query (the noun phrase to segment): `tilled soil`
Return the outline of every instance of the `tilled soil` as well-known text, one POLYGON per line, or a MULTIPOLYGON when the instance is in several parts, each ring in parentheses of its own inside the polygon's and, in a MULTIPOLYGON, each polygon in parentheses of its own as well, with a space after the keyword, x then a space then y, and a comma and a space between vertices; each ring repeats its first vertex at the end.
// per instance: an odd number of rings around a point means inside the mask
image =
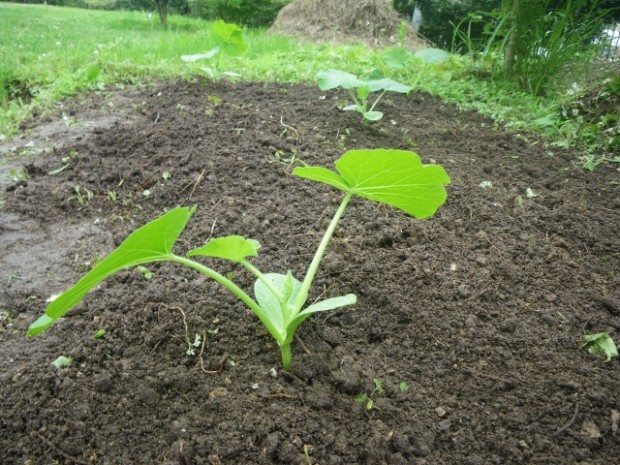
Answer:
MULTIPOLYGON (((620 377, 618 359, 608 362, 577 347, 583 335, 606 331, 617 340, 620 321, 619 171, 602 165, 593 173, 582 170, 576 154, 549 147, 529 135, 512 135, 492 128, 492 122, 423 94, 386 96, 380 105, 385 119, 369 124, 336 108, 347 96, 300 85, 249 83, 174 83, 148 89, 119 90, 84 96, 64 104, 55 118, 35 122, 19 139, 4 144, 0 224, 0 266, 4 283, 0 298, 0 464, 170 464, 189 465, 270 464, 323 465, 356 464, 478 465, 497 464, 609 465, 619 462, 620 377), (313 316, 301 326, 293 347, 292 369, 281 370, 279 350, 253 314, 225 290, 194 271, 172 264, 149 265, 152 278, 133 268, 107 279, 66 317, 37 338, 26 338, 27 326, 44 311, 47 297, 72 285, 98 258, 108 253, 132 231, 176 205, 199 206, 175 250, 181 254, 213 237, 239 233, 263 244, 255 264, 264 271, 287 272, 301 278, 342 195, 337 190, 290 175, 297 160, 329 167, 347 149, 383 147, 417 151, 426 163, 441 163, 452 178, 447 202, 433 218, 420 221, 385 206, 354 198, 328 249, 310 298, 355 292, 359 303, 353 307, 313 316), (60 355, 74 358, 73 365, 58 370, 49 365, 60 355), (205 340, 187 353, 197 333, 205 340), (14 175, 23 167, 29 179, 14 175)), ((253 279, 241 268, 227 262, 208 261, 249 291, 253 279)))

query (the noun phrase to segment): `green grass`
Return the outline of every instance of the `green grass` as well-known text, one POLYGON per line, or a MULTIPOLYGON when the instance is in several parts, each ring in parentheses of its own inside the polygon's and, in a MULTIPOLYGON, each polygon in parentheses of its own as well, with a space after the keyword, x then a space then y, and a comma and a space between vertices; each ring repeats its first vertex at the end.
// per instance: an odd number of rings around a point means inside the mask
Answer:
MULTIPOLYGON (((180 59, 181 55, 204 53, 213 47, 209 37, 210 23, 203 20, 173 15, 169 17, 169 30, 162 30, 156 13, 87 10, 38 5, 0 3, 0 132, 0 140, 17 132, 18 126, 34 112, 50 109, 58 100, 85 89, 95 89, 114 84, 147 83, 172 78, 190 79, 193 75, 201 75, 200 63, 189 64, 180 59), (100 72, 93 78, 89 73, 94 67, 100 72)), ((490 82, 476 79, 466 58, 455 58, 448 63, 422 69, 413 65, 397 73, 388 69, 380 51, 371 51, 362 44, 335 45, 302 43, 291 38, 268 34, 261 30, 246 30, 244 36, 249 45, 247 55, 237 58, 223 57, 219 67, 223 71, 233 71, 242 75, 243 79, 263 81, 313 82, 317 71, 333 68, 346 70, 357 75, 367 75, 376 68, 383 69, 388 76, 407 84, 417 81, 417 87, 466 108, 475 109, 516 130, 531 130, 547 136, 552 143, 564 146, 580 142, 579 128, 572 122, 560 121, 562 96, 539 98, 502 88, 490 82)))
MULTIPOLYGON (((139 12, 99 11, 47 6, 0 3, 0 82, 0 137, 15 134, 18 124, 34 110, 50 108, 53 103, 82 89, 101 87, 107 84, 146 82, 178 77, 187 79, 193 74, 199 74, 198 65, 192 66, 180 60, 181 55, 207 52, 212 46, 209 37, 210 23, 197 19, 173 15, 169 17, 170 30, 161 29, 157 15, 139 12), (86 79, 86 70, 95 63, 102 70, 94 82, 86 79)), ((358 69, 370 62, 365 47, 352 45, 340 47, 325 45, 302 44, 290 38, 267 34, 258 30, 247 30, 244 37, 250 45, 247 55, 241 58, 223 58, 220 66, 222 70, 239 72, 245 79, 266 80, 310 81, 321 68, 338 66, 344 56, 351 66, 358 69)))

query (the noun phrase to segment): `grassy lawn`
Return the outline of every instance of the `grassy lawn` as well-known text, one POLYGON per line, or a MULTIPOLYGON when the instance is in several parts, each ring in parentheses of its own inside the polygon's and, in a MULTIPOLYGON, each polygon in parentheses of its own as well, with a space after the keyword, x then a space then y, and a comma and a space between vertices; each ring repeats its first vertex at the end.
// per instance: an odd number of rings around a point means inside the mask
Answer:
MULTIPOLYGON (((170 30, 161 30, 157 15, 143 12, 98 11, 35 5, 0 3, 0 98, 0 139, 14 134, 19 126, 33 111, 49 109, 56 101, 80 90, 101 88, 113 84, 145 83, 168 78, 188 78, 201 73, 199 63, 189 64, 180 59, 181 55, 203 53, 214 46, 209 37, 210 22, 179 16, 170 16, 170 30)), ((245 30, 244 36, 249 45, 247 55, 238 58, 222 57, 220 69, 239 73, 243 79, 267 81, 313 82, 317 71, 333 68, 367 76, 373 69, 380 69, 388 76, 456 103, 464 108, 475 109, 514 130, 526 130, 545 135, 553 145, 570 146, 580 141, 579 128, 573 121, 560 120, 562 96, 539 98, 505 89, 487 81, 481 81, 473 77, 466 58, 456 57, 446 63, 427 67, 413 63, 400 71, 392 71, 386 66, 383 52, 369 49, 361 44, 336 45, 303 43, 291 38, 272 35, 260 30, 245 30)))

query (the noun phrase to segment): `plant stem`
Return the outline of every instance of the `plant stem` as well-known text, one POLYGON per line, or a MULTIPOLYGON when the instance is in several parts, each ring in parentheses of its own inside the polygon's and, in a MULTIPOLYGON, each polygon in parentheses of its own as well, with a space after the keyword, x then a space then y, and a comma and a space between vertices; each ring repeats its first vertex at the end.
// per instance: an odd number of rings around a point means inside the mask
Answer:
POLYGON ((292 359, 291 350, 291 345, 290 343, 285 345, 280 346, 282 361, 283 369, 287 370, 290 367, 292 359))
POLYGON ((387 91, 389 89, 385 89, 376 99, 371 107, 368 111, 370 112, 374 110, 375 107, 387 91))
POLYGON ((257 268, 245 259, 243 259, 239 262, 245 267, 261 281, 279 301, 283 301, 283 296, 273 286, 265 277, 263 273, 257 268))
POLYGON ((355 105, 362 113, 366 111, 366 102, 361 102, 357 97, 356 93, 351 89, 349 89, 348 92, 353 101, 355 105))
POLYGON ((326 249, 339 221, 343 214, 353 194, 352 192, 347 192, 329 225, 321 241, 307 272, 296 300, 295 301, 294 310, 295 314, 298 314, 307 299, 308 293, 326 249))
POLYGON ((185 265, 209 277, 225 287, 249 307, 258 317, 278 343, 283 342, 285 338, 276 328, 272 323, 261 307, 249 296, 240 288, 236 284, 219 273, 199 263, 181 256, 172 254, 165 259, 185 265))

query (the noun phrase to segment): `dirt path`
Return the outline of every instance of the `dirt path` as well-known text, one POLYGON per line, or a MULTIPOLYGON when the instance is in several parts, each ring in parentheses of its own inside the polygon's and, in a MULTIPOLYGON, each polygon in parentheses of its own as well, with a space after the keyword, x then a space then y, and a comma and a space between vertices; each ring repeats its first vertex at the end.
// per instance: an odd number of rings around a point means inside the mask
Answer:
MULTIPOLYGON (((346 96, 299 85, 174 83, 154 89, 85 96, 59 110, 56 118, 36 123, 22 139, 5 143, 0 215, 0 267, 4 284, 0 298, 0 464, 18 464, 242 464, 591 465, 616 463, 620 454, 620 438, 616 433, 620 394, 618 360, 608 363, 576 348, 583 334, 607 331, 620 342, 619 172, 602 166, 593 174, 583 171, 572 154, 545 147, 537 140, 492 130, 490 121, 422 94, 388 96, 382 101, 383 121, 364 125, 358 115, 340 112, 336 104, 346 96), (289 157, 329 167, 346 149, 379 147, 415 150, 425 162, 442 163, 452 178, 448 200, 435 217, 419 222, 403 213, 358 199, 349 206, 320 270, 312 296, 357 293, 356 307, 310 318, 299 331, 290 372, 280 370, 279 351, 253 315, 224 290, 193 271, 168 264, 148 267, 154 274, 151 280, 135 269, 109 278, 67 317, 38 338, 25 338, 26 327, 45 309, 45 299, 67 287, 136 228, 176 205, 199 205, 178 246, 181 253, 213 236, 239 234, 259 240, 263 247, 256 263, 264 270, 302 275, 341 196, 335 190, 290 176, 289 157), (185 353, 196 334, 206 335, 206 344, 193 357, 185 353), (74 365, 60 371, 49 366, 60 354, 74 358, 74 365), (365 391, 374 401, 372 410, 354 398, 365 391), (11 176, 23 166, 30 178, 11 176)), ((245 289, 251 286, 250 276, 233 265, 216 263, 245 289)))

